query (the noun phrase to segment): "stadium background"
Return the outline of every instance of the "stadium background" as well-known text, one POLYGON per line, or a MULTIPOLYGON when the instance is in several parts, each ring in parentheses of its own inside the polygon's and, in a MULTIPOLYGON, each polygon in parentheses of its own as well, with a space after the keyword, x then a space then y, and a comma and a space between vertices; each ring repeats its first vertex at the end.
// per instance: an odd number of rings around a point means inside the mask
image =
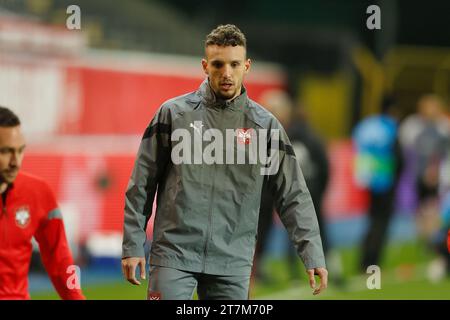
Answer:
MULTIPOLYGON (((287 89, 305 105, 313 127, 325 139, 331 164, 331 180, 325 199, 326 225, 334 251, 342 260, 343 271, 348 283, 345 288, 331 286, 322 298, 339 299, 371 298, 386 299, 450 299, 450 280, 435 283, 426 277, 426 265, 434 257, 417 235, 412 199, 399 192, 397 211, 389 232, 389 242, 383 265, 382 290, 368 290, 365 286, 366 275, 357 273, 358 246, 366 226, 367 194, 352 181, 352 146, 349 138, 352 128, 362 118, 377 112, 385 90, 396 91, 403 117, 414 112, 417 98, 424 93, 433 92, 448 100, 450 91, 450 27, 448 20, 449 4, 445 1, 427 1, 426 5, 408 1, 252 1, 166 1, 136 0, 126 1, 2 0, 0 6, 0 104, 11 107, 21 117, 28 144, 23 169, 42 177, 50 183, 63 210, 68 237, 81 271, 82 285, 89 299, 139 299, 145 297, 145 287, 135 288, 121 280, 120 263, 124 193, 141 136, 155 111, 163 101, 197 88, 204 76, 200 64, 203 37, 219 23, 235 23, 247 34, 249 55, 255 63, 246 83, 251 97, 257 101, 264 92, 273 88, 287 89), (381 7, 382 30, 368 30, 366 7, 375 3, 381 7), (68 5, 77 4, 81 9, 81 30, 69 30, 65 27, 68 5)), ((285 234, 280 224, 274 224, 265 261, 276 282, 269 284, 253 283, 252 298, 295 299, 312 299, 306 281, 295 283, 287 277, 285 234)), ((33 260, 30 287, 33 298, 56 298, 36 254, 33 260)))

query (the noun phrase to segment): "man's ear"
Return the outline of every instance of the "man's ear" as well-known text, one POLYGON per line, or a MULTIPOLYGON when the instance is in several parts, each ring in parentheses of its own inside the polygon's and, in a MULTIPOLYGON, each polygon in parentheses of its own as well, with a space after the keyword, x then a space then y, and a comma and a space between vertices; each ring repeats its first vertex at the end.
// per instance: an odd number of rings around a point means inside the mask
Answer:
POLYGON ((201 61, 204 72, 207 75, 209 75, 208 70, 208 65, 207 60, 203 58, 201 61))
POLYGON ((252 59, 247 59, 244 64, 245 68, 245 73, 248 73, 250 70, 252 61, 250 60, 252 59))

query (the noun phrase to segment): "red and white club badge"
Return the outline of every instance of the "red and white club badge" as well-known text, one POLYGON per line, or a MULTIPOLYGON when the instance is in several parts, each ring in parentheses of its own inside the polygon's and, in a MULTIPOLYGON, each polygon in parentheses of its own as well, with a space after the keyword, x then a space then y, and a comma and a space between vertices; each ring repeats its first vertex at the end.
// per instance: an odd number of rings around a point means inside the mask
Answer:
POLYGON ((242 144, 250 144, 251 142, 252 137, 254 134, 254 130, 251 128, 243 128, 241 129, 236 129, 236 131, 237 143, 242 144))
POLYGON ((26 228, 29 224, 31 220, 31 216, 28 208, 26 207, 22 207, 18 209, 17 209, 15 213, 15 221, 17 226, 21 228, 26 228))
POLYGON ((148 292, 147 300, 161 300, 161 294, 160 292, 156 292, 152 291, 153 292, 148 292))

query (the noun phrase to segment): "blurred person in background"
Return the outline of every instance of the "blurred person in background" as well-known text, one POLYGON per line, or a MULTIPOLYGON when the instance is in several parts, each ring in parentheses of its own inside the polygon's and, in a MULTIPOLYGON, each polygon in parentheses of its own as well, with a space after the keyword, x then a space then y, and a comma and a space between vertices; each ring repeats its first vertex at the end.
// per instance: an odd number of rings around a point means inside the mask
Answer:
MULTIPOLYGON (((400 140, 403 151, 408 160, 413 162, 413 173, 414 181, 413 185, 418 198, 419 211, 421 211, 420 207, 428 206, 429 203, 435 202, 438 194, 439 167, 446 154, 446 146, 449 135, 449 130, 448 119, 444 116, 442 99, 435 95, 424 95, 419 100, 417 104, 417 113, 408 116, 402 123, 399 130, 400 140)), ((434 203, 430 205, 436 207, 434 203)))
MULTIPOLYGON (((302 106, 296 108, 292 99, 287 92, 280 90, 269 90, 262 95, 261 102, 265 107, 269 111, 277 118, 286 130, 296 156, 305 178, 306 183, 312 199, 319 224, 322 243, 325 255, 328 253, 329 246, 325 228, 325 221, 322 209, 323 198, 329 178, 329 166, 326 148, 319 137, 307 122, 306 115, 302 106)), ((261 264, 259 260, 262 255, 267 242, 270 227, 273 225, 273 213, 275 209, 273 196, 266 184, 264 184, 263 193, 260 210, 260 219, 258 229, 259 233, 255 258, 255 275, 257 279, 265 281, 270 280, 269 276, 263 273, 261 264)), ((288 255, 291 278, 299 280, 300 276, 297 264, 298 258, 293 247, 289 245, 288 255)), ((335 279, 335 274, 332 279, 335 279)))
POLYGON ((427 94, 419 98, 417 105, 417 113, 406 118, 400 129, 402 145, 405 153, 413 163, 413 173, 414 181, 413 188, 417 195, 417 207, 416 218, 419 235, 427 245, 433 248, 440 256, 431 262, 427 270, 427 275, 430 280, 437 281, 445 275, 448 263, 448 255, 445 251, 445 240, 448 228, 446 220, 446 214, 448 203, 447 199, 450 186, 449 177, 449 158, 450 127, 448 118, 445 114, 445 104, 441 97, 433 94, 427 94))
MULTIPOLYGON (((279 147, 274 151, 280 158, 279 165, 268 179, 281 218, 305 265, 315 295, 326 289, 328 273, 325 267, 325 262, 317 219, 311 199, 288 138, 281 124, 263 108, 248 98, 246 88, 242 85, 245 74, 249 72, 251 61, 246 56, 246 40, 244 35, 235 25, 222 25, 211 31, 205 42, 205 57, 201 62, 207 78, 197 91, 169 100, 160 107, 143 136, 131 178, 126 193, 122 255, 122 270, 125 278, 132 284, 139 285, 135 272, 139 265, 141 278, 145 279, 146 263, 144 256, 145 232, 156 190, 158 190, 157 207, 154 226, 154 237, 151 249, 148 299, 192 299, 195 288, 200 299, 248 299, 250 278, 256 239, 259 208, 263 181, 266 176, 257 164, 251 165, 220 162, 211 164, 183 162, 175 164, 172 152, 172 131, 176 129, 191 135, 202 134, 202 127, 220 130, 221 135, 226 136, 226 130, 233 130, 233 140, 242 145, 250 144, 252 139, 243 134, 251 128, 257 132, 259 128, 279 130, 279 147), (316 287, 315 274, 320 277, 320 286, 316 287)), ((190 155, 192 143, 187 142, 190 155)), ((268 143, 268 151, 273 144, 268 143)))
POLYGON ((364 274, 370 265, 380 265, 383 250, 385 246, 389 224, 395 209, 395 198, 397 185, 403 165, 403 158, 398 138, 398 112, 394 97, 386 96, 383 100, 381 108, 381 114, 371 116, 362 120, 354 129, 352 137, 355 149, 355 167, 354 171, 356 182, 359 186, 369 191, 370 195, 368 214, 368 228, 362 243, 360 263, 361 270, 364 274))
MULTIPOLYGON (((412 146, 416 156, 415 175, 415 184, 418 197, 418 220, 420 229, 423 236, 427 237, 432 233, 438 218, 439 173, 441 164, 446 155, 449 136, 449 131, 448 122, 444 115, 444 104, 440 97, 433 95, 425 95, 418 100, 418 114, 416 118, 421 124, 419 128, 416 132, 412 132, 412 146)), ((414 117, 414 115, 406 120, 403 130, 408 131, 408 124, 414 117)))
POLYGON ((440 225, 436 231, 431 235, 431 245, 438 256, 428 265, 427 275, 429 279, 435 282, 439 281, 446 276, 450 276, 450 195, 450 144, 447 144, 447 153, 440 166, 439 179, 439 195, 440 225))
POLYGON ((48 185, 40 179, 20 171, 25 149, 25 139, 23 135, 19 118, 9 109, 0 106, 0 192, 1 196, 0 229, 0 299, 18 300, 31 298, 28 292, 28 274, 32 251, 32 236, 38 241, 43 264, 57 292, 62 299, 82 300, 84 297, 80 288, 71 253, 67 241, 62 216, 53 193, 48 185))

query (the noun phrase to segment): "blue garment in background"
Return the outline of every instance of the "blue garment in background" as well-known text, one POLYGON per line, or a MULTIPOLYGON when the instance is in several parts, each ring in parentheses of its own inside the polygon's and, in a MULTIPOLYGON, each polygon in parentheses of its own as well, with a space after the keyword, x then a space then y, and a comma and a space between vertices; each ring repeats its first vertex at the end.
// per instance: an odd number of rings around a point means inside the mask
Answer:
POLYGON ((353 140, 356 148, 355 161, 355 177, 358 185, 377 193, 385 192, 393 186, 395 178, 395 169, 396 165, 395 161, 395 146, 397 134, 397 122, 392 118, 385 115, 376 115, 368 118, 359 123, 355 129, 353 135, 353 140))

